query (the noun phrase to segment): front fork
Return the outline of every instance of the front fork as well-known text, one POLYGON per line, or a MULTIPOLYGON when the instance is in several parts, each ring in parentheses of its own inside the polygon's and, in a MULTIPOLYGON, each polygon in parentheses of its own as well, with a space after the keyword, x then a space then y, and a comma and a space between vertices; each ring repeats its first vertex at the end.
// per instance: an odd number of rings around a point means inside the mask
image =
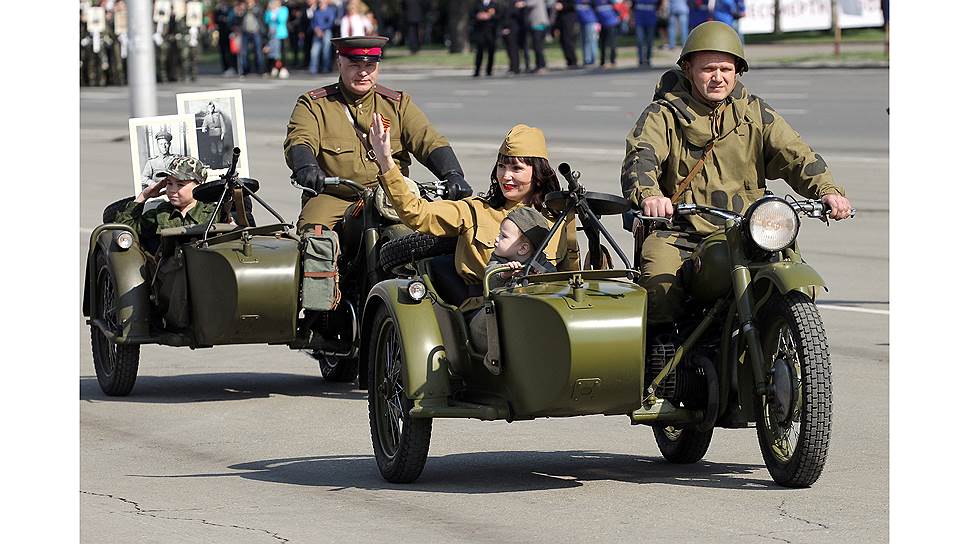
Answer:
MULTIPOLYGON (((765 378, 765 360, 760 339, 760 333, 754 322, 753 299, 751 289, 752 281, 740 228, 736 219, 728 219, 726 225, 726 236, 731 258, 732 265, 731 276, 737 316, 740 330, 746 342, 754 381, 754 390, 757 395, 764 395, 768 393, 765 378)), ((735 360, 729 363, 735 364, 735 360)))

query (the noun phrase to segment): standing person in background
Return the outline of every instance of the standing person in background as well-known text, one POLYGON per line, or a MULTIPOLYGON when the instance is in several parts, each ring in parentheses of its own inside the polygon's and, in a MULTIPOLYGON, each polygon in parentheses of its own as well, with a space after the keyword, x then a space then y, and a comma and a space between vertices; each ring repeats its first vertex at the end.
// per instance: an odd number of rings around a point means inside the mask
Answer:
POLYGON ((689 7, 686 0, 668 0, 669 4, 669 21, 668 25, 669 49, 675 49, 678 35, 683 45, 685 41, 688 33, 688 27, 689 7))
POLYGON ((234 75, 237 62, 230 50, 230 46, 229 42, 232 29, 231 30, 230 20, 232 16, 232 8, 226 0, 219 0, 214 12, 215 23, 218 34, 218 47, 223 75, 234 75))
POLYGON ((309 0, 303 13, 303 18, 300 27, 304 33, 302 44, 303 60, 301 68, 308 69, 310 65, 311 53, 314 41, 315 34, 313 28, 313 18, 318 4, 318 0, 309 0))
POLYGON ((739 19, 745 16, 745 0, 710 0, 709 8, 712 20, 723 22, 731 26, 736 31, 742 43, 744 40, 743 35, 740 31, 739 26, 739 19))
POLYGON ((284 59, 284 63, 297 67, 303 66, 300 57, 305 48, 303 44, 306 38, 305 26, 307 21, 305 18, 305 7, 301 4, 295 4, 290 7, 290 13, 287 28, 289 36, 289 43, 287 47, 289 54, 289 60, 284 59))
POLYGON ((511 9, 513 13, 512 15, 516 20, 516 25, 515 43, 524 60, 524 72, 531 72, 531 59, 528 46, 528 37, 530 34, 529 16, 530 10, 526 0, 513 0, 511 9))
POLYGON ((588 66, 593 65, 597 56, 598 26, 597 18, 592 4, 592 0, 576 0, 576 11, 581 29, 581 34, 583 50, 583 65, 588 66))
POLYGON ((470 12, 470 24, 471 40, 476 48, 475 60, 473 77, 479 77, 484 55, 488 55, 485 74, 489 77, 493 75, 493 66, 499 21, 501 17, 500 7, 495 0, 478 0, 473 6, 470 12))
POLYGON ((712 20, 710 12, 710 0, 688 0, 689 8, 689 19, 688 26, 690 31, 700 24, 707 21, 712 20))
POLYGON ((653 45, 657 24, 657 11, 661 0, 634 0, 634 15, 636 36, 638 57, 638 62, 640 66, 651 67, 651 62, 653 45))
POLYGON ((346 14, 340 21, 340 37, 364 36, 371 35, 374 29, 371 19, 362 12, 360 4, 358 0, 350 0, 346 7, 346 14))
POLYGON ((595 13, 601 29, 599 38, 600 58, 600 66, 605 68, 606 57, 609 57, 609 67, 613 69, 616 65, 617 56, 616 43, 618 28, 620 24, 620 20, 618 14, 615 10, 613 4, 613 0, 593 0, 593 5, 595 9, 595 13))
POLYGON ((535 68, 531 73, 538 74, 542 74, 546 73, 546 61, 543 49, 546 34, 550 25, 547 8, 544 0, 527 0, 527 7, 529 8, 528 17, 529 32, 534 50, 535 56, 535 68))
POLYGON ((578 21, 576 10, 576 0, 558 0, 552 5, 556 13, 554 26, 557 31, 563 54, 565 58, 567 67, 571 69, 578 68, 575 45, 575 31, 578 21))
POLYGON ((500 32, 504 42, 509 61, 509 65, 508 74, 515 75, 520 74, 520 49, 518 43, 518 37, 521 31, 522 22, 518 14, 519 10, 515 6, 515 1, 505 7, 500 23, 500 32))
POLYGON ((317 74, 320 70, 320 56, 322 60, 322 73, 328 73, 332 71, 332 50, 331 46, 332 30, 336 22, 337 10, 335 6, 331 4, 330 0, 320 0, 313 14, 311 26, 313 34, 311 57, 309 69, 312 74, 317 74))
MULTIPOLYGON (((254 72, 258 74, 265 74, 265 61, 263 53, 262 25, 263 15, 263 9, 253 0, 247 0, 241 11, 241 46, 238 57, 238 69, 240 78, 244 78, 246 73, 250 71, 249 58, 249 50, 251 46, 254 50, 256 64, 254 72)), ((236 14, 240 15, 240 10, 236 9, 236 14)))
POLYGON ((424 0, 404 0, 404 19, 406 27, 406 42, 412 55, 420 51, 421 44, 421 26, 425 17, 424 0))
POLYGON ((270 0, 264 19, 267 29, 269 42, 268 47, 268 52, 271 68, 271 77, 288 78, 289 73, 285 66, 284 59, 285 43, 289 38, 288 27, 289 11, 288 7, 282 5, 281 0, 270 0))

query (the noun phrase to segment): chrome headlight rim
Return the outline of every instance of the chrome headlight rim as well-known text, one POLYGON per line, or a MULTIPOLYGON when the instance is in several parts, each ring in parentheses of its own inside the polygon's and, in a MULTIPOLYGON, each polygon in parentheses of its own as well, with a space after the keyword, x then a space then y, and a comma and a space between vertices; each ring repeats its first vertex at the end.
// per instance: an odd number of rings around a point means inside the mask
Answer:
POLYGON ((114 233, 114 242, 117 247, 122 250, 127 250, 134 245, 134 235, 130 232, 126 230, 119 230, 114 233))
POLYGON ((752 245, 763 251, 770 252, 779 252, 793 246, 799 234, 800 222, 799 216, 791 204, 779 196, 766 196, 756 201, 748 208, 744 217, 744 230, 746 237, 752 245), (763 237, 754 232, 757 227, 759 215, 766 212, 765 206, 774 206, 779 204, 788 215, 793 225, 788 238, 778 243, 766 246, 763 237))

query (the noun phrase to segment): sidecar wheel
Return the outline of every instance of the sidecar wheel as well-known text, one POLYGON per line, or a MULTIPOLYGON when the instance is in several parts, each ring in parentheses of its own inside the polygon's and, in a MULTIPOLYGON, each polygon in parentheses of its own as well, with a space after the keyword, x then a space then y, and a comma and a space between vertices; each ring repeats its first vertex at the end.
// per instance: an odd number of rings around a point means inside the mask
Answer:
MULTIPOLYGON (((97 378, 100 387, 105 394, 111 396, 125 396, 131 392, 136 380, 140 356, 140 345, 118 344, 110 341, 100 329, 92 323, 90 327, 93 359, 97 378)), ((113 331, 120 331, 115 303, 116 286, 112 271, 103 253, 98 253, 95 263, 95 276, 96 288, 92 318, 100 319, 113 331)))
POLYGON ((368 391, 369 421, 376 462, 383 478, 392 483, 409 483, 415 481, 421 473, 426 462, 431 438, 432 419, 414 418, 409 413, 414 404, 406 395, 405 381, 406 377, 401 342, 397 326, 393 318, 385 308, 380 308, 375 317, 368 351, 370 384, 368 391))
POLYGON ((707 431, 699 431, 695 429, 678 429, 671 427, 652 427, 660 452, 667 461, 677 464, 691 464, 699 461, 707 452, 713 432, 713 428, 707 431))
POLYGON ((818 479, 825 464, 830 436, 832 405, 831 391, 832 387, 828 346, 824 328, 818 309, 811 299, 802 293, 795 291, 783 296, 775 296, 766 307, 760 318, 765 357, 767 361, 766 378, 770 394, 758 400, 756 412, 759 445, 766 465, 775 482, 785 487, 808 487, 818 479))

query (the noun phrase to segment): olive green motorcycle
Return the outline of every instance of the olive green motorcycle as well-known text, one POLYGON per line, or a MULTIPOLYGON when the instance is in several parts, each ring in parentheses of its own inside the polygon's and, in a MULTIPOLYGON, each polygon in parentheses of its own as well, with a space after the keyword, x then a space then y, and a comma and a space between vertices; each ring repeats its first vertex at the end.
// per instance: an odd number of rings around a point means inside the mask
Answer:
MULTIPOLYGON (((136 382, 142 344, 197 348, 234 344, 271 344, 307 351, 317 358, 324 379, 349 382, 356 378, 360 336, 358 311, 372 285, 387 276, 379 267, 379 251, 384 242, 413 232, 401 224, 378 193, 345 178, 325 178, 324 185, 346 187, 359 197, 349 206, 339 232, 314 245, 258 196, 259 181, 236 176, 235 167, 239 151, 236 147, 232 166, 221 179, 196 186, 193 197, 200 202, 219 203, 209 223, 160 230, 157 239, 141 240, 131 226, 112 222, 117 212, 130 198, 111 204, 104 212, 104 223, 93 230, 90 239, 82 308, 90 326, 93 357, 98 383, 105 394, 115 396, 129 395, 136 382), (256 226, 251 212, 253 199, 265 208, 278 222, 256 226), (309 290, 325 290, 331 305, 322 310, 308 307, 309 290), (320 280, 323 287, 308 286, 306 277, 320 280)), ((419 186, 419 193, 430 199, 443 193, 440 182, 419 186)))
POLYGON ((826 339, 812 296, 824 280, 800 258, 795 244, 800 214, 823 218, 820 203, 764 198, 742 215, 707 207, 679 207, 680 214, 699 213, 726 217, 724 228, 707 238, 696 251, 689 316, 658 342, 647 335, 646 291, 635 282, 640 276, 600 221, 600 216, 627 213, 632 203, 619 196, 587 191, 578 183, 579 174, 563 163, 559 168, 570 189, 548 195, 545 204, 558 215, 545 244, 572 214, 579 218, 590 252, 585 270, 531 274, 531 262, 506 286, 489 289, 490 277, 507 269, 495 268, 484 278, 483 309, 488 320, 488 347, 482 351, 470 339, 468 303, 448 298, 439 285, 445 275, 436 259, 413 259, 406 274, 377 283, 371 291, 362 315, 362 328, 367 332, 360 359, 369 381, 370 430, 377 465, 385 480, 400 483, 416 481, 426 464, 434 418, 463 418, 512 421, 597 414, 627 416, 632 423, 652 426, 663 455, 674 463, 695 463, 705 454, 714 427, 743 428, 756 424, 767 466, 777 484, 794 487, 810 486, 820 474, 826 456, 830 425, 830 375, 826 339), (625 267, 611 269, 603 238, 625 267))

